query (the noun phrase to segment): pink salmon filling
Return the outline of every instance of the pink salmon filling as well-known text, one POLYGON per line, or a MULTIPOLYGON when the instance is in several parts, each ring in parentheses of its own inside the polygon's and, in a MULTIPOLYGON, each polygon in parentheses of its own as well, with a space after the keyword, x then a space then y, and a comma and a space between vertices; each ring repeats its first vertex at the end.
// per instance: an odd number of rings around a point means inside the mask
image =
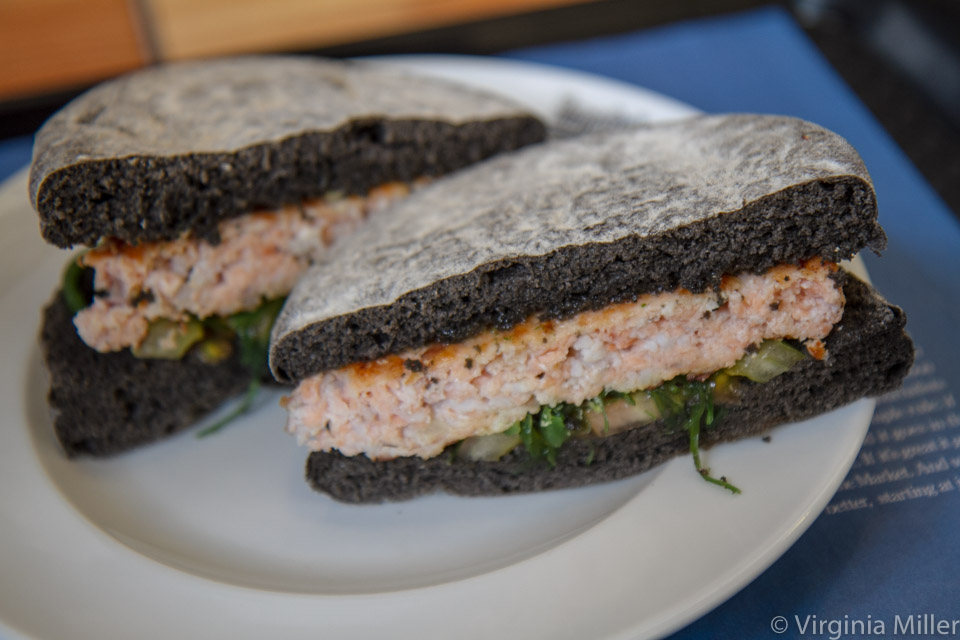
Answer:
POLYGON ((80 258, 83 265, 95 269, 94 288, 105 295, 96 297, 92 305, 80 311, 73 319, 79 334, 87 345, 103 353, 138 346, 146 335, 150 321, 157 319, 186 320, 190 317, 224 316, 257 308, 263 300, 287 295, 300 275, 339 239, 355 230, 367 218, 409 194, 411 186, 401 183, 390 183, 372 190, 366 197, 331 197, 316 199, 274 211, 254 212, 224 221, 219 226, 221 241, 215 245, 187 233, 177 240, 133 245, 110 239, 80 258))
POLYGON ((607 390, 630 392, 652 388, 678 375, 705 376, 734 364, 752 346, 770 338, 805 340, 810 353, 819 359, 825 357, 822 341, 841 318, 844 302, 842 290, 831 276, 838 266, 813 259, 801 266, 779 265, 762 275, 744 274, 724 277, 719 290, 695 295, 685 290, 640 296, 635 302, 623 303, 552 322, 532 318, 506 332, 489 331, 457 344, 436 344, 322 373, 303 380, 283 403, 288 412, 287 430, 296 436, 299 443, 317 451, 337 450, 348 456, 363 454, 378 461, 403 456, 434 457, 449 445, 472 436, 500 433, 539 407, 563 402, 579 404, 607 390))

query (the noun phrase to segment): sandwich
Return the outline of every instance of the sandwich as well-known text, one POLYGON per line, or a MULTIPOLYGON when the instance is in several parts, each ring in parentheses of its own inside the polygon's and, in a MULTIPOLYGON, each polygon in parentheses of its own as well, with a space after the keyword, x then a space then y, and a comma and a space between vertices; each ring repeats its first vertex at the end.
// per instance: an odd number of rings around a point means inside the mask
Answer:
POLYGON ((737 493, 735 479, 709 469, 699 454, 703 447, 764 433, 777 424, 798 421, 898 386, 912 363, 914 347, 904 331, 904 314, 838 265, 864 248, 879 250, 885 245, 872 184, 859 156, 842 137, 806 121, 776 116, 718 115, 564 140, 506 154, 424 188, 341 244, 296 284, 273 329, 269 363, 276 378, 297 385, 284 400, 288 431, 310 450, 305 471, 312 487, 346 503, 400 500, 440 490, 462 495, 494 495, 568 487, 623 478, 687 452, 702 478, 737 493))
POLYGON ((37 132, 28 188, 45 240, 60 247, 84 246, 84 251, 69 261, 61 288, 45 311, 41 338, 51 382, 49 398, 57 435, 67 455, 117 453, 181 430, 246 388, 250 399, 260 379, 269 379, 266 348, 273 320, 296 278, 342 238, 425 182, 496 154, 542 140, 546 132, 539 119, 507 100, 442 81, 409 75, 370 63, 264 56, 174 64, 151 68, 102 84, 72 101, 37 132))

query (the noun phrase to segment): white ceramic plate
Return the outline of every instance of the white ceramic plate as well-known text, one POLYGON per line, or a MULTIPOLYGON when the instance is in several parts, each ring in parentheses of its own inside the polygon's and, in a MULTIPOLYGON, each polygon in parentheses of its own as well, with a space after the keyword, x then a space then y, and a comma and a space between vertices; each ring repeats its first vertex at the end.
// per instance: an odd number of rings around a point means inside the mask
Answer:
MULTIPOLYGON (((852 463, 873 412, 867 400, 807 423, 777 429, 770 444, 757 439, 719 447, 707 454, 709 466, 733 478, 745 493, 737 498, 699 479, 689 459, 678 459, 642 476, 608 485, 538 495, 483 499, 436 496, 384 506, 344 506, 310 491, 301 479, 305 455, 283 431, 277 394, 265 394, 258 409, 217 436, 197 441, 190 433, 114 459, 66 461, 53 438, 45 405, 45 382, 35 339, 41 307, 55 288, 66 255, 40 241, 21 173, 0 190, 0 394, 3 406, 0 455, 0 636, 60 639, 215 637, 262 638, 635 638, 662 635, 696 618, 734 593, 775 560, 821 511, 852 463)), ((564 104, 622 119, 661 119, 688 116, 692 109, 650 92, 587 75, 504 60, 424 57, 391 62, 503 91, 551 119, 564 104)))

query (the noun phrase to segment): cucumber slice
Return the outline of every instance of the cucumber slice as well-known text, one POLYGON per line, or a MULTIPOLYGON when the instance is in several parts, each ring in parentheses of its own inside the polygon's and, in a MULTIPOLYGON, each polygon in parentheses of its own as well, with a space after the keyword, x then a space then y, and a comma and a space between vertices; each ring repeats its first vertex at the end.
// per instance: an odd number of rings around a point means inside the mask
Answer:
POLYGON ((755 382, 765 383, 790 369, 795 364, 806 357, 804 353, 780 340, 768 340, 763 342, 756 351, 745 355, 732 367, 725 370, 727 374, 745 377, 755 382))
POLYGON ((135 357, 142 358, 166 359, 177 360, 181 359, 192 346, 203 338, 204 334, 202 323, 196 320, 182 321, 177 321, 166 319, 157 319, 150 323, 147 334, 139 346, 130 350, 135 357))
POLYGON ((502 433, 483 436, 474 436, 461 441, 456 450, 456 459, 478 462, 489 462, 498 460, 511 451, 521 442, 521 436, 502 433))

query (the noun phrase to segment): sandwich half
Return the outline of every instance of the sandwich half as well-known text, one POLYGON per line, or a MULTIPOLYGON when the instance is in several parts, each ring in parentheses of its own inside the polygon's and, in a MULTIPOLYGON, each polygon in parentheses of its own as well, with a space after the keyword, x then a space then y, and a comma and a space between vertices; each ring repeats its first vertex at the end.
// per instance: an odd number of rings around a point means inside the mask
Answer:
POLYGON ((297 278, 342 238, 425 182, 499 153, 542 140, 546 131, 537 118, 507 100, 441 81, 409 75, 373 64, 300 57, 249 57, 158 66, 108 82, 77 98, 49 120, 37 134, 30 176, 30 194, 45 240, 60 247, 85 246, 66 271, 62 288, 45 311, 42 339, 51 380, 50 398, 56 432, 67 454, 109 455, 180 430, 230 397, 268 377, 266 347, 273 319, 297 278))
POLYGON ((298 385, 285 400, 288 430, 311 451, 306 470, 311 486, 345 502, 370 502, 405 499, 438 489, 473 496, 574 486, 626 477, 687 451, 704 478, 735 492, 736 485, 703 466, 698 448, 761 433, 775 425, 805 418, 898 386, 913 361, 913 345, 904 332, 904 314, 837 265, 863 248, 884 247, 872 183, 858 155, 841 137, 805 121, 774 116, 723 115, 563 141, 507 154, 421 190, 338 247, 323 268, 310 271, 295 287, 272 332, 270 360, 275 377, 298 385))

